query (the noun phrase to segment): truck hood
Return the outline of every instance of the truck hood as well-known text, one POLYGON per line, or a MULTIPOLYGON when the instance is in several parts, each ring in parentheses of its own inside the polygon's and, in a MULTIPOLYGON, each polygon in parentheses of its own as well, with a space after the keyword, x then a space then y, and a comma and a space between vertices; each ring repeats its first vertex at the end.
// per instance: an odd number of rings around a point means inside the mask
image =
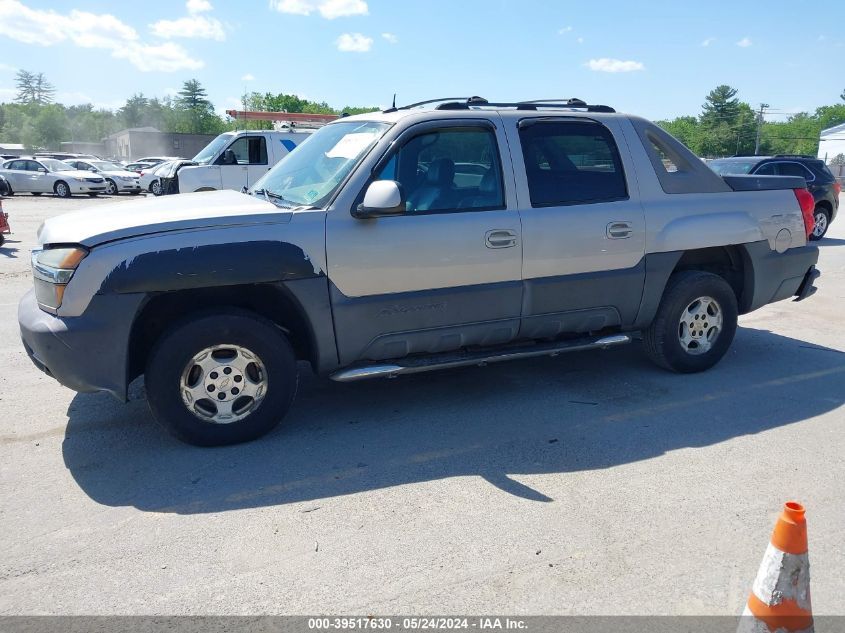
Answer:
POLYGON ((65 214, 46 220, 38 230, 38 244, 80 244, 90 247, 106 242, 156 233, 189 229, 268 223, 288 223, 292 212, 279 209, 270 202, 231 190, 183 194, 101 205, 65 214))

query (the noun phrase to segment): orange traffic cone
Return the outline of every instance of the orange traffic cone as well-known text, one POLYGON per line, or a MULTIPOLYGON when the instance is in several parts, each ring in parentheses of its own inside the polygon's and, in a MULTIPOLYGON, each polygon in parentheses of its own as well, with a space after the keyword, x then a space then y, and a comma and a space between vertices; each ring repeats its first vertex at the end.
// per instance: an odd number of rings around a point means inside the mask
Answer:
POLYGON ((814 629, 810 598, 810 583, 807 532, 804 506, 795 502, 787 502, 776 524, 740 621, 738 633, 773 633, 777 632, 804 633, 813 633, 814 629))

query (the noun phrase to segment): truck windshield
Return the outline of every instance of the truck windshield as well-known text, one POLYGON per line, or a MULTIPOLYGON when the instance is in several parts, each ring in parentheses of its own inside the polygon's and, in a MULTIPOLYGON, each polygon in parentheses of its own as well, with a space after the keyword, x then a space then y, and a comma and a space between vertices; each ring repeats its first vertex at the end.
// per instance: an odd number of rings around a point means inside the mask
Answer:
POLYGON ((323 206, 344 179, 390 127, 388 123, 365 121, 351 121, 327 125, 313 134, 297 148, 288 154, 272 169, 254 184, 252 190, 257 192, 263 191, 274 199, 296 206, 323 206))
POLYGON ((210 163, 235 136, 231 133, 225 133, 218 136, 200 151, 192 160, 199 165, 206 165, 210 163))

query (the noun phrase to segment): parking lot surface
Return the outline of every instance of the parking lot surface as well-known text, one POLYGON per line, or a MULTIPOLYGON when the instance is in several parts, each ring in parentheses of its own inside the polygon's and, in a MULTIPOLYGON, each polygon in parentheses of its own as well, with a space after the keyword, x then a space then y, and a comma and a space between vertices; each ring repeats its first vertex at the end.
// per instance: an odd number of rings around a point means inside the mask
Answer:
POLYGON ((39 372, 27 358, 18 338, 16 302, 30 288, 29 255, 39 225, 47 216, 112 201, 21 196, 3 200, 14 233, 0 251, 0 534, 0 614, 485 614, 738 614, 742 609, 782 503, 793 498, 807 506, 814 613, 845 614, 845 458, 845 338, 840 322, 845 311, 845 218, 834 223, 821 246, 819 293, 802 303, 781 302, 744 317, 731 352, 713 369, 697 376, 669 374, 648 363, 636 343, 621 350, 591 352, 353 384, 337 384, 304 371, 297 401, 285 423, 269 436, 247 445, 203 450, 174 441, 153 423, 138 380, 126 405, 105 394, 75 394, 39 372))

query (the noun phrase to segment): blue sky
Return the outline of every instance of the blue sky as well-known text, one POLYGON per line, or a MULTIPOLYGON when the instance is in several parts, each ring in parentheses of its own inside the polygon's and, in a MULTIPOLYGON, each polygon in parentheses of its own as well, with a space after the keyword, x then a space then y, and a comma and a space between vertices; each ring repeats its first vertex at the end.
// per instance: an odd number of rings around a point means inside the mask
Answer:
POLYGON ((0 100, 10 100, 14 93, 14 71, 19 68, 44 72, 56 87, 59 101, 117 108, 135 91, 154 97, 174 93, 185 79, 198 78, 219 110, 236 107, 243 90, 294 93, 335 105, 387 105, 396 91, 400 104, 432 97, 478 94, 497 101, 575 96, 655 119, 699 112, 705 93, 722 82, 739 88, 741 98, 755 106, 762 101, 771 105, 772 118, 837 102, 844 87, 845 34, 841 1, 818 1, 808 5, 792 1, 684 3, 678 2, 495 0, 151 0, 121 3, 89 0, 0 0, 0 100))

